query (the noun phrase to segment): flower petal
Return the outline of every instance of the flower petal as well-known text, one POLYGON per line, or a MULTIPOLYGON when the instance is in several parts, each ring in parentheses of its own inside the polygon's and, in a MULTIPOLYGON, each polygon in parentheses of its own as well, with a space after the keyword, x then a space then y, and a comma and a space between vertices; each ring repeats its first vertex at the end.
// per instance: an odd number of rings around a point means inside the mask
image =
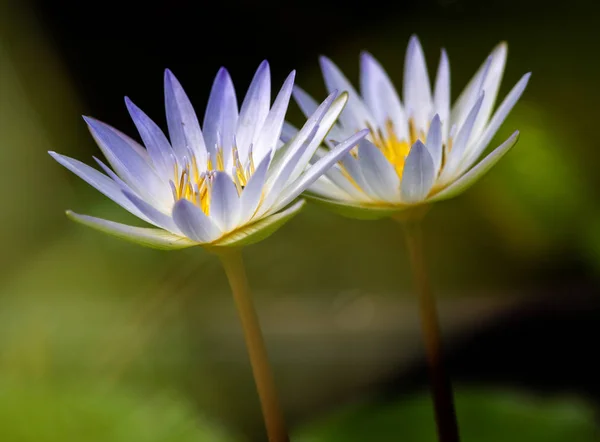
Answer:
POLYGON ((271 151, 276 149, 277 142, 279 139, 287 111, 295 77, 295 71, 292 71, 286 79, 272 106, 270 111, 260 131, 260 135, 253 149, 254 163, 259 164, 265 156, 271 151))
POLYGON ((283 141, 283 143, 289 143, 294 137, 298 133, 298 129, 294 126, 288 122, 284 122, 282 127, 282 131, 280 135, 281 141, 283 141))
POLYGON ((369 220, 375 220, 391 216, 405 209, 401 206, 392 206, 388 207, 360 205, 355 203, 323 198, 307 193, 304 196, 308 201, 324 207, 338 214, 352 219, 369 220))
POLYGON ((233 83, 229 74, 225 68, 221 68, 218 72, 213 83, 205 113, 202 127, 205 144, 212 152, 219 148, 223 149, 223 158, 225 167, 228 169, 232 166, 231 151, 233 145, 238 116, 238 111, 236 95, 233 83))
POLYGON ((236 226, 239 220, 240 208, 240 199, 235 185, 230 176, 224 172, 216 172, 212 184, 210 200, 210 217, 223 232, 228 232, 236 226))
POLYGON ((404 76, 403 93, 404 102, 407 116, 413 120, 418 132, 426 132, 428 127, 432 112, 432 105, 431 88, 423 50, 417 37, 413 35, 410 39, 406 55, 404 76))
POLYGON ((256 72, 250 85, 241 107, 236 133, 236 142, 242 164, 246 161, 251 144, 254 144, 260 133, 260 131, 269 112, 270 102, 270 91, 271 87, 270 78, 270 70, 268 62, 266 60, 261 63, 256 72))
POLYGON ((261 200, 264 196, 263 191, 268 168, 271 160, 269 156, 266 156, 260 163, 248 181, 240 196, 240 224, 248 222, 254 215, 261 200))
POLYGON ((160 211, 137 196, 131 192, 123 189, 123 194, 134 204, 137 209, 143 213, 150 223, 156 226, 167 230, 177 235, 181 235, 181 230, 177 227, 170 214, 168 215, 160 211))
MULTIPOLYGON (((206 164, 207 154, 207 150, 197 117, 193 107, 183 88, 171 71, 167 69, 164 76, 165 98, 165 102, 167 121, 171 144, 179 161, 183 163, 183 157, 189 157, 189 149, 196 155, 197 161, 200 167, 204 168, 206 164)), ((208 152, 212 152, 214 146, 208 146, 208 152)))
POLYGON ((326 86, 330 93, 335 90, 347 92, 349 96, 348 100, 348 104, 338 119, 345 128, 355 131, 364 128, 368 125, 375 128, 375 122, 355 89, 343 74, 339 68, 327 57, 321 56, 319 60, 326 86))
POLYGON ((433 99, 435 111, 442 123, 442 142, 447 142, 450 126, 450 72, 450 67, 448 57, 446 51, 442 49, 437 73, 433 99))
POLYGON ((434 163, 432 158, 424 144, 418 139, 411 148, 409 155, 407 156, 403 171, 402 178, 401 189, 402 201, 408 203, 418 203, 423 201, 429 193, 435 181, 436 175, 434 163))
POLYGON ((380 129, 385 128, 389 121, 392 123, 396 137, 401 140, 408 138, 408 131, 406 115, 403 108, 395 88, 388 75, 378 61, 369 53, 363 52, 360 59, 361 67, 361 92, 366 104, 373 115, 380 129))
POLYGON ((149 163, 135 150, 131 148, 131 144, 122 135, 119 131, 93 118, 85 117, 84 118, 93 137, 112 167, 123 181, 139 194, 159 207, 173 200, 172 199, 171 192, 149 163))
POLYGON ((175 162, 174 153, 168 140, 160 128, 140 109, 127 97, 125 97, 126 106, 135 125, 142 139, 154 166, 161 177, 167 180, 172 178, 175 162))
POLYGON ((429 198, 426 202, 432 202, 439 201, 451 198, 463 192, 471 186, 494 166, 498 160, 509 151, 516 143, 520 133, 517 131, 501 145, 494 150, 473 168, 443 190, 429 198))
POLYGON ((201 243, 209 243, 221 236, 221 232, 217 226, 212 222, 210 218, 205 215, 203 211, 188 200, 182 199, 175 203, 172 214, 173 219, 178 227, 188 238, 201 243))
POLYGON ((392 164, 390 163, 379 149, 367 140, 360 140, 358 151, 358 157, 364 179, 375 194, 382 200, 389 202, 398 202, 400 194, 400 180, 392 164))
POLYGON ((443 131, 440 116, 436 113, 431 123, 426 139, 426 147, 433 161, 436 178, 440 170, 443 152, 443 131))
POLYGON ((197 243, 187 238, 176 235, 161 229, 136 227, 110 221, 85 215, 77 214, 71 211, 66 211, 67 216, 73 220, 87 226, 122 239, 153 248, 165 250, 180 249, 197 245, 197 243))
POLYGON ((218 241, 213 245, 223 247, 236 247, 250 245, 256 243, 265 239, 271 235, 301 210, 305 203, 302 199, 288 208, 280 212, 263 219, 255 223, 242 227, 218 241))

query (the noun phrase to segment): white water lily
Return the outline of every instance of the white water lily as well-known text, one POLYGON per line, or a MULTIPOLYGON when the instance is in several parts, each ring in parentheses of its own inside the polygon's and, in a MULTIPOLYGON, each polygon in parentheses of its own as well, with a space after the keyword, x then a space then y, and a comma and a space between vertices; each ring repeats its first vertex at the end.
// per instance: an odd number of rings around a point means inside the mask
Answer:
POLYGON ((126 97, 126 105, 146 148, 117 130, 93 118, 85 118, 92 135, 112 168, 95 158, 105 174, 77 160, 52 152, 54 159, 131 213, 155 227, 135 227, 89 216, 66 212, 72 219, 110 234, 155 248, 172 249, 198 245, 210 247, 246 245, 268 236, 301 208, 303 201, 293 202, 298 196, 365 136, 367 131, 354 134, 315 163, 307 167, 316 150, 346 104, 347 95, 334 92, 312 112, 306 123, 293 139, 283 146, 280 137, 293 86, 295 72, 289 75, 271 106, 270 65, 265 61, 259 66, 239 111, 234 87, 228 72, 222 67, 214 81, 201 128, 193 108, 182 87, 170 71, 165 72, 165 101, 169 140, 154 122, 126 97))
MULTIPOLYGON (((322 57, 320 62, 326 86, 329 91, 342 90, 349 92, 348 104, 329 133, 326 144, 330 151, 341 140, 365 127, 369 129, 369 136, 309 188, 307 196, 345 215, 360 218, 376 218, 393 215, 400 211, 453 197, 464 191, 491 168, 517 141, 518 131, 482 160, 477 162, 526 87, 530 74, 526 74, 520 79, 494 113, 492 113, 506 62, 507 48, 505 43, 497 45, 451 108, 450 99, 450 67, 446 52, 442 50, 434 87, 431 87, 422 47, 414 35, 408 45, 404 69, 403 102, 399 98, 392 82, 380 64, 369 53, 362 53, 360 63, 361 96, 329 58, 322 57)), ((318 104, 302 89, 294 87, 294 97, 305 115, 313 112, 318 104)), ((284 140, 297 131, 287 124, 284 131, 284 140)), ((325 155, 328 149, 322 148, 316 155, 325 155)))

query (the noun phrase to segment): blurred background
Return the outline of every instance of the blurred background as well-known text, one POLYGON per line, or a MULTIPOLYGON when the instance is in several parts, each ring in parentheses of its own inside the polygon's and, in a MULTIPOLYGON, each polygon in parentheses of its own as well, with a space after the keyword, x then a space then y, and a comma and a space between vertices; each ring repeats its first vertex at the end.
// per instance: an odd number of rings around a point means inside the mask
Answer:
MULTIPOLYGON (((164 128, 162 77, 165 67, 175 72, 201 116, 218 67, 227 66, 241 97, 261 60, 270 60, 274 90, 292 69, 298 69, 297 83, 317 98, 325 98, 317 56, 329 55, 357 85, 359 52, 366 49, 381 61, 398 87, 401 83, 404 54, 410 35, 416 32, 424 47, 431 73, 436 69, 441 46, 449 51, 454 99, 498 41, 509 42, 508 61, 499 97, 503 97, 525 72, 534 72, 530 85, 491 145, 496 145, 518 128, 522 133, 517 147, 462 197, 436 205, 426 219, 426 249, 433 285, 439 298, 449 368, 457 391, 457 405, 464 441, 599 441, 600 363, 597 359, 600 318, 600 148, 598 134, 600 5, 592 0, 555 3, 538 0, 449 0, 348 2, 336 0, 205 2, 155 0, 153 4, 109 0, 94 2, 0 1, 0 264, 0 440, 8 442, 51 441, 265 441, 261 416, 239 324, 224 274, 216 260, 198 248, 164 253, 128 244, 67 221, 65 209, 135 224, 139 222, 51 159, 46 152, 51 149, 89 163, 99 153, 80 115, 91 115, 137 138, 122 99, 126 94, 164 128)), ((392 221, 354 221, 310 206, 275 235, 244 252, 280 393, 294 441, 436 441, 417 315, 402 233, 392 221)), ((301 125, 302 115, 292 102, 287 120, 301 125)))

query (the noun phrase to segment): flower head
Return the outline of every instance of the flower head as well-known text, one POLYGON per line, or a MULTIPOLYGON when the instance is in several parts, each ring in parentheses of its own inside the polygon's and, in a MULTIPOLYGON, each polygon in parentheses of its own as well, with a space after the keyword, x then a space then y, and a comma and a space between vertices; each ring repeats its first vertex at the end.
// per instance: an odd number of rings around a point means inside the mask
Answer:
POLYGON ((285 145, 279 140, 292 89, 295 73, 289 75, 272 105, 269 65, 266 61, 259 66, 239 111, 234 86, 228 73, 223 67, 215 78, 201 128, 193 108, 181 85, 169 70, 165 72, 165 103, 169 139, 153 121, 126 97, 126 105, 146 148, 117 130, 93 118, 85 118, 91 133, 111 167, 94 157, 105 174, 72 158, 49 152, 58 162, 130 212, 158 228, 134 227, 84 215, 67 212, 70 217, 82 223, 114 235, 153 247, 170 249, 200 245, 211 247, 249 244, 266 237, 301 208, 303 201, 290 205, 301 193, 366 135, 367 131, 353 135, 315 163, 307 167, 317 148, 345 106, 347 95, 334 92, 314 111, 300 131, 285 145))
MULTIPOLYGON (((368 53, 362 53, 360 75, 361 97, 333 62, 323 56, 320 61, 326 86, 329 91, 336 89, 348 91, 349 95, 348 105, 328 135, 327 146, 333 148, 336 142, 365 127, 369 129, 369 136, 310 187, 309 191, 315 199, 346 215, 363 218, 375 218, 390 215, 404 209, 453 197, 471 185, 499 160, 517 141, 518 131, 480 162, 476 163, 502 123, 523 92, 530 77, 529 73, 523 76, 492 115, 505 64, 507 49, 504 43, 497 45, 451 108, 450 101, 450 67, 446 52, 442 51, 433 91, 431 88, 423 51, 417 38, 413 35, 408 46, 404 69, 403 104, 391 81, 379 63, 368 53)), ((301 89, 295 86, 294 97, 305 114, 312 113, 317 104, 301 89)), ((285 134, 293 134, 295 130, 288 125, 285 134)))

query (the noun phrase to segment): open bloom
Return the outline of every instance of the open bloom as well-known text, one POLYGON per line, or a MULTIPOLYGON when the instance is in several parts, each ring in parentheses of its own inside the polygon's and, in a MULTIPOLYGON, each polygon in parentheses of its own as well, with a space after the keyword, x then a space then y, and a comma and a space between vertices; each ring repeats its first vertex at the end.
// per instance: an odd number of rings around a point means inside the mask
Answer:
MULTIPOLYGON (((327 137, 326 144, 331 149, 341 140, 365 127, 369 129, 369 136, 309 188, 315 200, 349 216, 364 218, 375 218, 390 215, 407 208, 453 197, 467 188, 492 167, 517 141, 518 131, 482 160, 477 162, 498 129, 523 92, 530 77, 529 73, 523 76, 492 115, 506 60, 507 49, 504 42, 496 47, 461 94, 454 105, 450 106, 450 69, 447 54, 442 50, 434 87, 432 91, 422 48, 417 38, 413 36, 410 40, 405 59, 402 103, 391 81, 379 63, 368 52, 361 55, 360 83, 361 97, 338 68, 329 59, 322 57, 320 62, 326 86, 330 92, 335 89, 349 91, 348 104, 327 137)), ((302 89, 295 87, 294 96, 304 114, 311 114, 318 105, 302 89)), ((294 134, 294 129, 287 125, 285 135, 294 134)))
POLYGON ((266 61, 259 66, 239 111, 232 81, 227 71, 222 68, 215 78, 201 128, 193 108, 180 84, 169 70, 165 72, 165 102, 169 140, 157 125, 126 97, 126 105, 146 148, 119 131, 97 120, 85 118, 92 135, 112 168, 95 158, 105 174, 77 160, 49 152, 58 162, 130 212, 158 228, 134 227, 71 212, 66 213, 77 221, 105 232, 149 246, 169 249, 201 245, 211 247, 241 245, 255 242, 269 235, 301 208, 303 201, 290 205, 302 192, 364 137, 367 131, 354 134, 311 166, 307 167, 317 148, 345 106, 347 94, 332 93, 312 114, 302 129, 286 145, 281 145, 280 136, 293 86, 295 72, 290 73, 271 107, 271 91, 269 65, 266 61))

